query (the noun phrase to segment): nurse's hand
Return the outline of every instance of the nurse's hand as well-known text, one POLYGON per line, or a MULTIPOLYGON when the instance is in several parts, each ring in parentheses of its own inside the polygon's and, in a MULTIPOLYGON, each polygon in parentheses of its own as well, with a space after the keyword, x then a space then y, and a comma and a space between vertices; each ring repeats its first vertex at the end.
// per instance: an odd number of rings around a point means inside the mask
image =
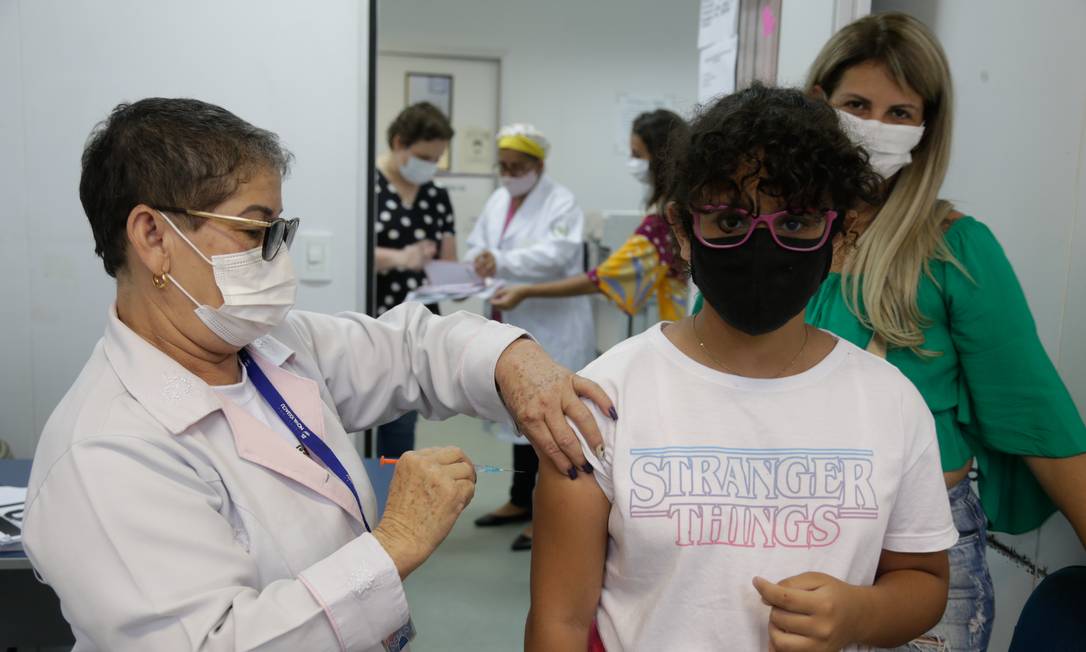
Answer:
POLYGON ((460 448, 446 447, 407 452, 399 459, 391 483, 383 517, 372 533, 395 564, 402 580, 425 561, 447 536, 461 513, 474 496, 476 475, 472 462, 460 448))
POLYGON ((416 271, 421 271, 429 261, 434 258, 437 252, 437 246, 433 241, 427 240, 422 240, 405 247, 401 250, 400 268, 416 271))
POLYGON ((602 412, 617 420, 617 413, 612 402, 599 385, 576 375, 550 358, 536 342, 523 338, 512 343, 498 359, 495 375, 496 383, 507 408, 513 416, 519 432, 527 438, 541 457, 549 458, 556 467, 572 479, 577 478, 577 468, 590 474, 593 468, 587 461, 577 438, 567 421, 567 417, 575 424, 593 450, 601 449, 603 441, 594 417, 580 397, 591 399, 602 412))
POLYGON ((496 291, 489 301, 490 305, 494 308, 499 310, 506 311, 515 309, 526 297, 524 286, 517 285, 502 288, 496 291))
POLYGON ((474 258, 474 270, 477 275, 482 278, 486 278, 493 277, 496 273, 496 260, 493 254, 489 251, 485 251, 474 258))

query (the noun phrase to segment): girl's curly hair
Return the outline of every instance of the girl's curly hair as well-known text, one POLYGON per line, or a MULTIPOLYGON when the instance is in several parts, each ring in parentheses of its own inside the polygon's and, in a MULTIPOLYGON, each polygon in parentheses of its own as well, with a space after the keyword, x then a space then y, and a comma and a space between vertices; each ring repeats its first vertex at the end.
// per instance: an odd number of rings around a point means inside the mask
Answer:
MULTIPOLYGON (((669 147, 667 197, 676 203, 685 231, 692 236, 690 209, 721 193, 750 210, 742 191, 746 177, 764 175, 758 186, 759 192, 782 199, 786 207, 801 209, 813 208, 834 209, 842 213, 863 202, 878 203, 880 196, 881 178, 869 167, 867 153, 853 143, 842 129, 835 111, 824 101, 812 98, 797 89, 767 87, 755 81, 750 87, 727 96, 702 109, 689 124, 689 129, 677 132, 669 147)), ((834 223, 835 231, 840 229, 844 219, 834 223)))

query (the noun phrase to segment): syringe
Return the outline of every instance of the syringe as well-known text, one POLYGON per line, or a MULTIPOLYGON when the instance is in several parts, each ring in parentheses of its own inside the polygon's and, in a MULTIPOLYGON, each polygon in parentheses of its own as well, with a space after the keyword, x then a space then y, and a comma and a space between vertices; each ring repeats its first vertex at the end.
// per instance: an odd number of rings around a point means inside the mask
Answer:
MULTIPOLYGON (((512 469, 508 469, 492 465, 472 464, 477 473, 523 473, 523 471, 512 469)), ((389 458, 381 455, 379 465, 395 465, 399 460, 399 458, 389 458)))

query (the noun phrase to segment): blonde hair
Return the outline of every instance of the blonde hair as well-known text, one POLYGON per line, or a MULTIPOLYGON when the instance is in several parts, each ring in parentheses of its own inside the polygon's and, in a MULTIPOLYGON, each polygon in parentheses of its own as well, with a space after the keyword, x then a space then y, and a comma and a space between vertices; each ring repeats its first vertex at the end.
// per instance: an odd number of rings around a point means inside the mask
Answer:
POLYGON ((910 349, 923 354, 925 319, 918 307, 917 292, 921 271, 931 277, 930 260, 943 260, 964 270, 946 245, 943 226, 953 209, 951 203, 937 197, 949 165, 953 104, 952 80, 945 53, 934 35, 916 19, 897 12, 869 15, 842 28, 826 43, 809 71, 806 86, 808 93, 820 86, 829 97, 847 69, 867 61, 883 63, 900 87, 912 89, 924 99, 925 133, 912 155, 912 163, 902 169, 872 223, 856 243, 856 250, 843 267, 842 288, 849 309, 890 346, 910 349))

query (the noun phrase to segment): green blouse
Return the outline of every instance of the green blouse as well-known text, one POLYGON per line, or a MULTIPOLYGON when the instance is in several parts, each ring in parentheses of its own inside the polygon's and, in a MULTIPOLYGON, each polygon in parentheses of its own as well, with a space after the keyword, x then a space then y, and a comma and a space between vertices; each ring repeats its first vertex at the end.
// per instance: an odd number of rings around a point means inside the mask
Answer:
MULTIPOLYGON (((921 392, 934 416, 944 471, 960 470, 973 456, 978 462, 980 497, 993 529, 1016 534, 1038 528, 1056 509, 1020 456, 1066 457, 1086 452, 1086 428, 1067 390, 1041 344, 1025 296, 1004 251, 989 229, 971 217, 962 217, 944 235, 951 252, 969 273, 972 281, 949 263, 932 261, 932 277, 921 275, 917 303, 927 322, 924 349, 940 355, 922 357, 907 349, 889 349, 886 356, 921 392)), ((840 274, 831 274, 808 304, 807 321, 865 349, 873 336, 848 308, 844 300, 840 274)), ((703 297, 697 296, 693 312, 700 311, 703 297)))
MULTIPOLYGON (((957 220, 944 234, 949 248, 973 279, 966 277, 952 264, 934 260, 931 265, 933 279, 922 273, 918 290, 918 307, 926 320, 924 349, 939 355, 923 357, 908 349, 890 348, 886 358, 917 386, 934 415, 944 471, 957 470, 976 456, 981 500, 994 529, 1017 534, 1036 528, 1056 509, 1020 456, 1065 457, 1086 452, 1086 427, 1061 379, 1042 346, 1021 286, 999 242, 987 227, 969 216, 957 220)), ((845 305, 840 274, 831 274, 808 304, 807 321, 863 348, 868 346, 872 334, 845 305)))

